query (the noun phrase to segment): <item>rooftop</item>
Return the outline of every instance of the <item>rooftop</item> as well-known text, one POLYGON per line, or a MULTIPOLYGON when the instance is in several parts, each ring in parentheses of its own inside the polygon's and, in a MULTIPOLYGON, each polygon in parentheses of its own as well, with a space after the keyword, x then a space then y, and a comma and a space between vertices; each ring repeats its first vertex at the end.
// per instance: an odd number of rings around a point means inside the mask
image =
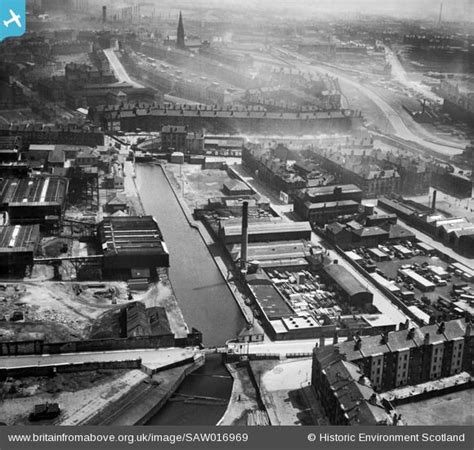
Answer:
POLYGON ((34 177, 19 179, 0 179, 0 204, 7 204, 10 206, 35 206, 57 204, 61 204, 65 201, 68 183, 67 179, 61 177, 51 176, 34 176, 34 177))
POLYGON ((120 255, 151 254, 155 253, 166 254, 168 253, 166 246, 162 240, 162 236, 157 224, 152 216, 137 216, 135 217, 108 217, 103 220, 99 227, 99 236, 104 254, 107 256, 120 255))
POLYGON ((350 296, 358 294, 367 292, 367 288, 361 283, 346 269, 342 266, 338 264, 332 264, 324 266, 325 272, 350 296))
POLYGON ((18 225, 14 226, 0 226, 0 253, 23 252, 28 251, 33 252, 36 244, 37 244, 40 235, 39 230, 39 225, 27 225, 23 226, 18 225))

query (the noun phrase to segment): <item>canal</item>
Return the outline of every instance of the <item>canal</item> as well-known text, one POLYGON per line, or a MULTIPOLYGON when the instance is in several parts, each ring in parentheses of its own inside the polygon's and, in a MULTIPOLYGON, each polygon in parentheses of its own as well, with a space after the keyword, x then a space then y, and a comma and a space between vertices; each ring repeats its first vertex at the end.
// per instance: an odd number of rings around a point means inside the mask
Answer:
POLYGON ((189 327, 195 327, 203 333, 203 342, 205 346, 221 346, 229 339, 236 337, 245 326, 245 320, 234 298, 208 250, 199 232, 190 226, 160 166, 152 165, 136 164, 136 182, 144 208, 147 214, 153 215, 158 223, 170 253, 170 263, 169 276, 185 319, 189 327))

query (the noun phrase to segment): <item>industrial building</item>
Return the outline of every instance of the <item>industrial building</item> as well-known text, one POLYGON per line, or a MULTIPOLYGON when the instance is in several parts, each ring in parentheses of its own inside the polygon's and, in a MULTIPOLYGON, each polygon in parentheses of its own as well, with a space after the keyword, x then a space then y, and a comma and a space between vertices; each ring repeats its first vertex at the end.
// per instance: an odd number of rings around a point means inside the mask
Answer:
POLYGON ((373 294, 369 292, 368 288, 361 283, 345 268, 338 264, 331 264, 323 267, 325 274, 339 287, 343 295, 343 299, 349 304, 361 308, 366 308, 373 304, 373 294))
POLYGON ((146 278, 156 278, 156 269, 162 267, 169 267, 169 253, 157 223, 152 216, 130 217, 111 217, 105 218, 98 228, 98 237, 104 257, 103 262, 103 272, 106 277, 117 278, 133 278, 133 269, 140 269, 136 273, 147 274, 146 278))
POLYGON ((224 182, 223 191, 225 195, 230 196, 250 196, 255 193, 251 187, 242 181, 235 179, 224 182))
POLYGON ((324 326, 309 314, 297 314, 290 306, 269 278, 263 273, 252 274, 247 276, 247 285, 249 289, 251 298, 257 306, 258 310, 256 314, 261 320, 268 334, 272 340, 308 339, 317 337, 323 334, 330 335, 335 332, 335 325, 328 325, 324 326))
POLYGON ((313 358, 313 362, 318 359, 321 352, 331 349, 340 353, 346 361, 357 364, 365 375, 369 378, 376 391, 383 391, 406 385, 413 385, 453 375, 465 370, 471 370, 474 339, 471 333, 471 324, 464 319, 458 319, 433 325, 429 325, 419 328, 410 328, 404 325, 401 330, 386 333, 379 336, 356 336, 354 340, 350 340, 322 349, 315 349, 313 358))
MULTIPOLYGON (((313 247, 310 242, 298 240, 293 241, 257 242, 248 244, 247 249, 248 255, 247 257, 249 262, 258 262, 259 267, 266 268, 284 267, 286 269, 290 268, 294 269, 299 268, 304 268, 316 262, 320 263, 322 259, 322 249, 313 247)), ((236 264, 241 258, 241 243, 237 244, 231 244, 226 247, 233 260, 236 264)))
POLYGON ((299 190, 294 195, 294 211, 302 218, 309 221, 313 224, 320 225, 333 221, 340 217, 357 214, 361 209, 360 203, 362 199, 362 190, 352 184, 347 185, 331 186, 321 186, 299 190))
POLYGON ((39 225, 17 225, 13 226, 0 226, 0 273, 2 276, 15 274, 24 275, 26 268, 33 266, 33 260, 40 238, 39 225))
POLYGON ((64 212, 68 187, 68 179, 54 176, 32 176, 34 177, 19 179, 0 179, 0 210, 8 212, 10 223, 14 225, 19 224, 23 225, 28 224, 39 224, 44 225, 48 223, 56 223, 61 220, 64 212))
MULTIPOLYGON (((288 222, 275 219, 255 222, 250 222, 248 226, 248 242, 255 242, 278 241, 299 240, 311 240, 311 225, 307 222, 288 222)), ((234 243, 240 243, 242 239, 242 227, 241 220, 235 219, 231 219, 221 223, 219 234, 221 241, 226 245, 234 243)))

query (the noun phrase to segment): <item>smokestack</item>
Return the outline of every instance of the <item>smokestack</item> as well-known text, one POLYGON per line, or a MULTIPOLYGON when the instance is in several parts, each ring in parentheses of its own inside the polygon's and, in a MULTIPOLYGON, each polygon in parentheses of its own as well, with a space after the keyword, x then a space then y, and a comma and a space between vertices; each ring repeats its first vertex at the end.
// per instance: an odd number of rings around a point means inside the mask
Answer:
POLYGON ((240 262, 241 270, 245 270, 247 265, 248 255, 248 201, 244 201, 242 208, 242 230, 241 253, 241 260, 240 262))
POLYGON ((102 6, 102 17, 103 23, 106 23, 107 17, 107 8, 106 6, 102 6))
POLYGON ((442 21, 442 17, 443 3, 441 2, 440 4, 439 19, 438 25, 441 25, 442 21))
POLYGON ((435 212, 436 210, 436 205, 437 191, 435 190, 433 191, 432 206, 432 211, 435 212))

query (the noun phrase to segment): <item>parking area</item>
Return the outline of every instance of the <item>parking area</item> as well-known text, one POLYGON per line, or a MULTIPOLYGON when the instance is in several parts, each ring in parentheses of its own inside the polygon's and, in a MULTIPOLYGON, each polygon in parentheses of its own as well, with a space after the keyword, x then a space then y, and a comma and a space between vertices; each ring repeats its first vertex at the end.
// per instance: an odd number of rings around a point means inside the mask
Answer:
POLYGON ((350 252, 351 257, 369 272, 375 280, 387 287, 392 293, 398 297, 425 323, 442 320, 448 320, 463 317, 472 312, 472 308, 474 297, 474 284, 468 275, 468 268, 464 271, 455 268, 449 258, 432 249, 423 249, 419 247, 416 241, 406 241, 402 243, 388 243, 369 248, 365 247, 357 248, 350 252))

